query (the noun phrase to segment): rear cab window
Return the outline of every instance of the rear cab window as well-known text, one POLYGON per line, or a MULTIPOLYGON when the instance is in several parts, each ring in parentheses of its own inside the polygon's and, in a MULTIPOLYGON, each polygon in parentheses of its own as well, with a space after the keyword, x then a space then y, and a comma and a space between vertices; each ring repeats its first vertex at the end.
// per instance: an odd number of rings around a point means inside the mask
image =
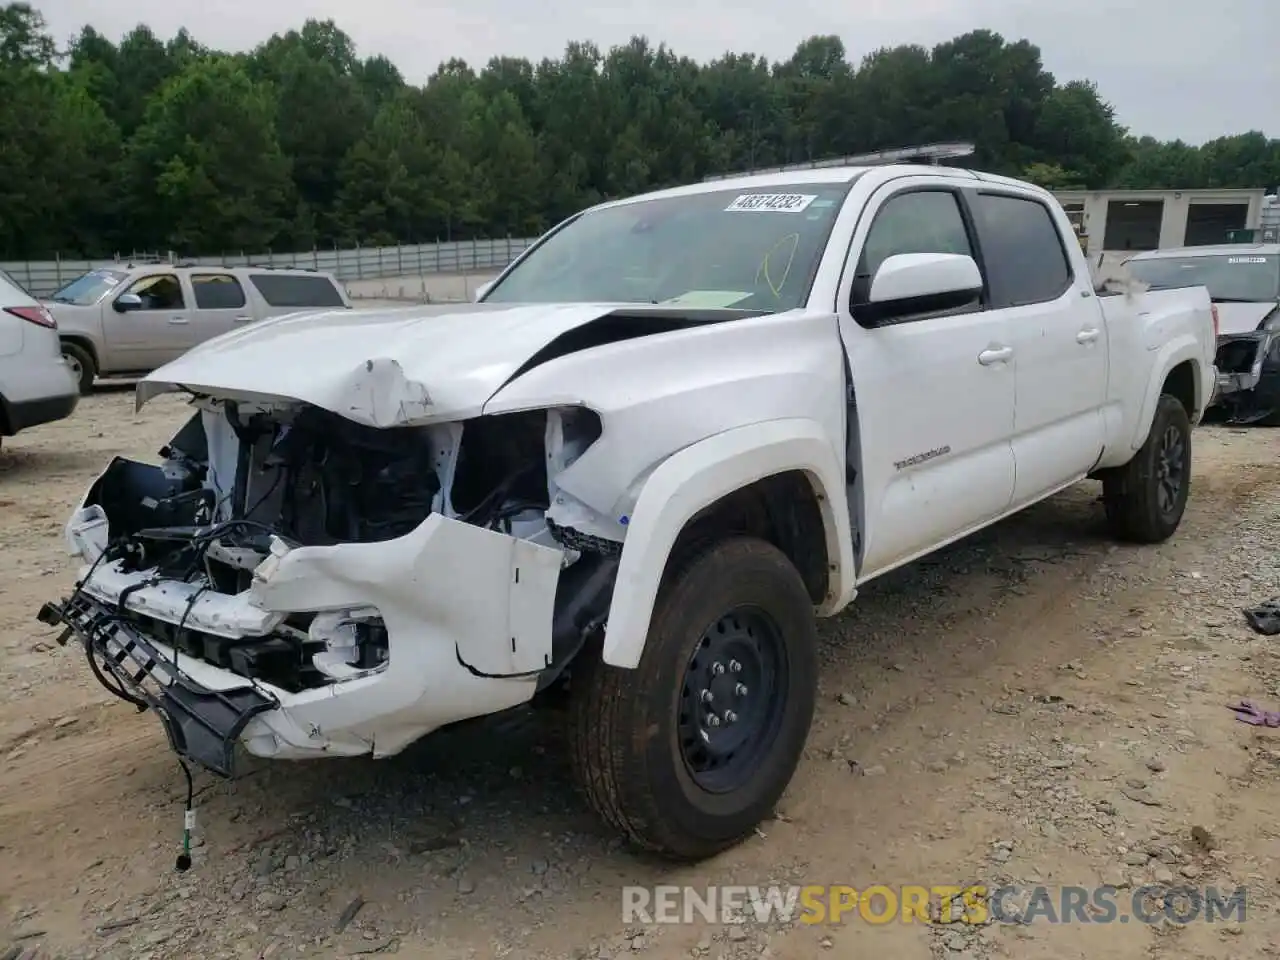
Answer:
POLYGON ((346 307, 342 294, 328 277, 317 275, 313 276, 264 273, 250 274, 249 280, 269 306, 299 308, 346 307))
POLYGON ((990 290, 990 307, 995 309, 1016 307, 1051 302, 1058 299, 1070 289, 1074 280, 1074 271, 1067 251, 1065 238, 1048 206, 1037 198, 1001 193, 977 193, 970 197, 990 290))

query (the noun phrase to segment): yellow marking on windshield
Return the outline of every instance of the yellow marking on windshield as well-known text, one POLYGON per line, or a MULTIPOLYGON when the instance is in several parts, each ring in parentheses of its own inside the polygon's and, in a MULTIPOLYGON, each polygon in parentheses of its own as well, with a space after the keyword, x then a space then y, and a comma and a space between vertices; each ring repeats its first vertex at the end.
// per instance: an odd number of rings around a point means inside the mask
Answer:
POLYGON ((800 238, 798 232, 783 237, 776 242, 765 255, 757 271, 755 282, 758 283, 762 274, 771 291, 777 299, 781 299, 781 290, 785 285, 797 251, 800 238), (775 285, 772 279, 770 268, 770 260, 780 247, 787 242, 791 242, 791 248, 780 282, 775 285))

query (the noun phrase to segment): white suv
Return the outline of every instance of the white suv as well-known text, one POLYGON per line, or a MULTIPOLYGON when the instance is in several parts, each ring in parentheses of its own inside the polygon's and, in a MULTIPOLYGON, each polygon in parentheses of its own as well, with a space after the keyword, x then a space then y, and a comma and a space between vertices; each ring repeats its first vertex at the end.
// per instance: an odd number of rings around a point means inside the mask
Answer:
POLYGON ((79 394, 75 378, 62 356, 56 321, 47 309, 33 298, 8 275, 0 270, 0 442, 24 429, 70 416, 77 404, 79 394))

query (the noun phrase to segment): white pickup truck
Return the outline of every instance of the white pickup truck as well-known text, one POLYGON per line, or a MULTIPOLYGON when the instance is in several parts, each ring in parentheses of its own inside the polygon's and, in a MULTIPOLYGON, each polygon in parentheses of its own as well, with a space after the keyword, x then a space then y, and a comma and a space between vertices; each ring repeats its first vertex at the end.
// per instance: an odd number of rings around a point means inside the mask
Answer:
POLYGON ((261 758, 386 757, 445 725, 567 694, 573 761, 590 803, 638 846, 678 859, 706 858, 748 836, 792 780, 812 720, 818 676, 815 617, 840 613, 863 583, 1087 478, 1102 479, 1107 519, 1118 537, 1143 544, 1164 541, 1178 528, 1191 486, 1191 435, 1215 384, 1213 307, 1204 288, 1100 296, 1065 215, 1048 192, 1014 180, 942 167, 882 166, 746 176, 610 202, 569 218, 517 259, 474 304, 269 319, 194 348, 138 385, 138 405, 169 391, 189 395, 196 412, 153 465, 116 458, 73 511, 65 536, 85 567, 74 593, 39 614, 85 644, 99 679, 121 697, 160 714, 175 752, 229 777, 237 743, 261 758))

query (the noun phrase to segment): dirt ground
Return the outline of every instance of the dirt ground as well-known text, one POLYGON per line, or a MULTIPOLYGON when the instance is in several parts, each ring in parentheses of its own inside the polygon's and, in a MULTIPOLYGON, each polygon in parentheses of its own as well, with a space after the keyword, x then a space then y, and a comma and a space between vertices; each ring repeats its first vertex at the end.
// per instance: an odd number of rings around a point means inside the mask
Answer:
POLYGON ((1161 548, 1117 547, 1104 537, 1096 485, 1086 483, 976 537, 868 586, 847 614, 824 625, 822 698, 805 760, 778 814, 752 841, 712 862, 681 870, 633 856, 600 826, 571 790, 554 714, 439 735, 392 760, 269 765, 253 760, 236 783, 197 776, 199 830, 193 870, 176 875, 184 781, 154 718, 111 699, 91 678, 82 655, 33 620, 39 602, 64 595, 75 574, 58 537, 68 509, 113 453, 151 457, 184 417, 181 402, 165 397, 136 415, 128 388, 89 397, 72 419, 8 441, 0 455, 0 911, 0 957, 229 958, 379 956, 457 960, 651 957, 798 960, 875 955, 901 960, 1138 960, 1227 960, 1280 955, 1275 895, 1280 865, 1280 730, 1239 724, 1227 705, 1244 697, 1280 709, 1280 640, 1253 633, 1240 611, 1280 593, 1280 430, 1198 429, 1193 494, 1183 529, 1161 548), (1117 921, 1090 912, 1063 923, 913 924, 624 925, 621 886, 669 884, 963 884, 1119 887, 1117 921), (1151 882, 1247 891, 1244 921, 1127 923, 1131 890, 1151 882))

